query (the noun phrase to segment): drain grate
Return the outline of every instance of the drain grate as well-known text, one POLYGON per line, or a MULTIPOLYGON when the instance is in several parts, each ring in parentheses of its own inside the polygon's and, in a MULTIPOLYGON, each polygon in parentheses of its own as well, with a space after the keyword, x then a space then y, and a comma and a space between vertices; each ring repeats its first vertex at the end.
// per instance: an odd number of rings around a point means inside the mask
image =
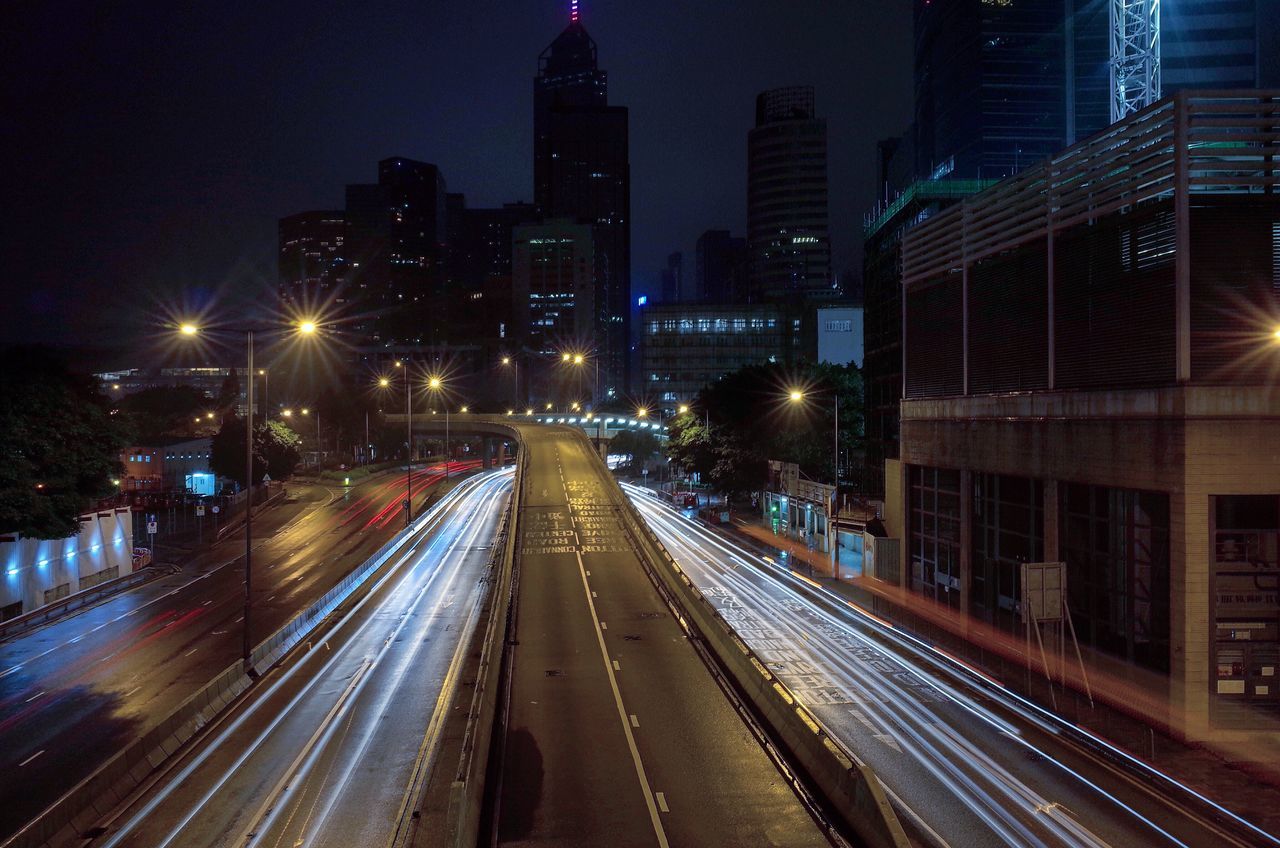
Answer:
POLYGON ((624 636, 624 641, 641 641, 642 637, 638 635, 630 634, 624 636))
POLYGON ((563 676, 563 671, 560 669, 547 669, 544 673, 546 677, 559 677, 563 676))
POLYGON ((641 619, 659 619, 665 617, 665 613, 659 612, 642 612, 637 617, 641 619))

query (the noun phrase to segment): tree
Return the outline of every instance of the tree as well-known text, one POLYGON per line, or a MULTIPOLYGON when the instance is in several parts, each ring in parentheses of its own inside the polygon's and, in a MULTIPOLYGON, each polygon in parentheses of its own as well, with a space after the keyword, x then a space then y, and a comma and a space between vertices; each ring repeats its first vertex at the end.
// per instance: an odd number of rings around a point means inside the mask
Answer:
POLYGON ((741 494, 761 488, 767 480, 767 459, 795 462, 808 477, 830 481, 833 477, 834 393, 840 397, 839 446, 844 456, 861 445, 863 430, 862 377, 856 366, 804 365, 797 369, 775 364, 745 366, 703 389, 694 405, 705 414, 705 419, 690 412, 673 420, 669 452, 674 460, 729 494, 741 494), (802 404, 789 401, 789 392, 797 388, 805 393, 802 404))
POLYGON ((128 427, 90 376, 72 373, 46 350, 38 348, 14 348, 0 353, 0 452, 0 530, 37 538, 64 538, 79 531, 78 516, 96 499, 116 492, 112 479, 120 475, 119 452, 129 439, 128 427))
POLYGON ((163 437, 171 435, 184 435, 193 431, 193 421, 198 416, 202 417, 211 403, 202 391, 190 386, 148 388, 122 398, 119 403, 121 414, 126 415, 138 441, 142 443, 152 443, 163 437))
POLYGON ((609 443, 609 453, 616 455, 628 456, 625 473, 634 474, 639 473, 645 462, 659 451, 660 446, 656 437, 652 433, 624 430, 612 438, 609 443))
MULTIPOLYGON (((278 420, 254 427, 253 483, 260 483, 264 474, 270 474, 273 480, 288 480, 301 460, 300 436, 278 420)), ((235 416, 225 418, 219 431, 212 439, 210 455, 210 467, 218 476, 232 478, 241 488, 245 487, 245 419, 235 416)))
POLYGON ((219 393, 215 402, 218 409, 223 411, 234 410, 238 404, 241 392, 240 382, 236 370, 232 368, 220 387, 219 393))

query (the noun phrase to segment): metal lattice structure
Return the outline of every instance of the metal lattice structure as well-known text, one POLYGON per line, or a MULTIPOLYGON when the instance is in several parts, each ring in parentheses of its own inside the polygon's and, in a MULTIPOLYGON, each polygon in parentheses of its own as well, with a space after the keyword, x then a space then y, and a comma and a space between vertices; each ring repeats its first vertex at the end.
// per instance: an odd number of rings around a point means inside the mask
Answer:
POLYGON ((1110 84, 1111 88, 1110 119, 1114 123, 1158 100, 1161 94, 1160 51, 1160 0, 1110 0, 1109 15, 1111 33, 1110 56, 1110 84))

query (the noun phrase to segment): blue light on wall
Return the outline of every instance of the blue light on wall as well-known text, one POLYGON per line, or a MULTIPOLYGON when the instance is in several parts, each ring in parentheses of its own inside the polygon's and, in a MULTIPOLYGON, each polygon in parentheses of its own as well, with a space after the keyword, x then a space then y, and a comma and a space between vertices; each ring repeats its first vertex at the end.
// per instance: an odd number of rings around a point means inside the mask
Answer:
POLYGON ((637 306, 643 306, 647 305, 647 299, 648 301, 647 295, 643 295, 637 298, 637 306))

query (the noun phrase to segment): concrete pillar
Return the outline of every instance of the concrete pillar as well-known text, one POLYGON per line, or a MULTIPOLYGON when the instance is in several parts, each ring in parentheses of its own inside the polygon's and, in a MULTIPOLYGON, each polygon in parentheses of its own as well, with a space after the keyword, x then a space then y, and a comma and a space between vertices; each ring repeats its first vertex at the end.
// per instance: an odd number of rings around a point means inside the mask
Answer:
POLYGON ((489 470, 492 466, 491 457, 492 439, 488 438, 483 438, 479 440, 479 451, 482 462, 482 469, 489 470))
POLYGON ((1058 481, 1051 479, 1043 481, 1044 492, 1043 551, 1043 562, 1057 562, 1061 561, 1059 538, 1060 531, 1059 522, 1060 511, 1059 500, 1059 486, 1058 481))

